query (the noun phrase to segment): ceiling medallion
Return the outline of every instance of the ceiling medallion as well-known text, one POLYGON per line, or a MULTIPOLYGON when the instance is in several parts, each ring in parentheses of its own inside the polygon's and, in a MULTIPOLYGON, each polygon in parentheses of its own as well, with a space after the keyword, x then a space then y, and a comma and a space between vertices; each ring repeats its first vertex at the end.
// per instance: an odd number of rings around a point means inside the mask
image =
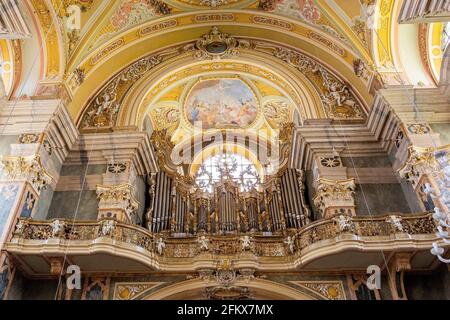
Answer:
POLYGON ((209 33, 204 35, 194 44, 190 44, 184 48, 184 52, 194 50, 194 58, 198 60, 219 60, 223 58, 229 58, 234 57, 239 55, 239 49, 250 48, 250 43, 246 41, 236 39, 232 37, 225 33, 220 32, 217 26, 214 26, 209 33))
POLYGON ((228 4, 228 0, 201 0, 200 3, 202 5, 214 8, 224 5, 228 4))

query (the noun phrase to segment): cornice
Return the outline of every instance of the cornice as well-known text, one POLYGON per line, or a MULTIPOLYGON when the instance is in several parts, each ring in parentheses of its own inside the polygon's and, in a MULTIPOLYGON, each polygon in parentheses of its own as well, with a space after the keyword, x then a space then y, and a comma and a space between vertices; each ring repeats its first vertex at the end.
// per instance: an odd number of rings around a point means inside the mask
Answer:
POLYGON ((150 143, 150 140, 147 132, 133 130, 133 128, 124 128, 122 130, 118 130, 110 132, 95 132, 82 134, 79 139, 70 152, 65 163, 66 165, 97 164, 104 164, 113 161, 132 161, 139 175, 144 175, 149 173, 158 171, 158 167, 153 148, 150 143))

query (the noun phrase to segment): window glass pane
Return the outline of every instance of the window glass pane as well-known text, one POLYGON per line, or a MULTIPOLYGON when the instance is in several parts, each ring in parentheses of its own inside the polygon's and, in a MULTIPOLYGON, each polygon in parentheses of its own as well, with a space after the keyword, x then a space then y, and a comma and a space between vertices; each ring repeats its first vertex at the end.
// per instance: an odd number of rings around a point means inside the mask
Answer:
POLYGON ((257 187, 259 181, 259 177, 256 169, 253 163, 244 157, 237 154, 221 154, 208 158, 200 167, 196 174, 196 184, 204 191, 212 193, 214 184, 222 180, 230 179, 238 183, 240 186, 241 191, 247 191, 257 187))

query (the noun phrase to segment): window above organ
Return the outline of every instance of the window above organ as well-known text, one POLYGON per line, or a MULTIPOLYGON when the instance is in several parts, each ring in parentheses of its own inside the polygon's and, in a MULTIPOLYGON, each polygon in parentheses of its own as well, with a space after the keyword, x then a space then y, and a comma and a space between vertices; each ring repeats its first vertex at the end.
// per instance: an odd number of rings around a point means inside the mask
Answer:
POLYGON ((238 154, 224 153, 207 158, 196 172, 195 179, 197 186, 205 192, 212 193, 214 184, 228 179, 234 181, 239 185, 240 191, 244 192, 249 191, 258 187, 260 181, 260 177, 254 164, 246 158, 238 154))

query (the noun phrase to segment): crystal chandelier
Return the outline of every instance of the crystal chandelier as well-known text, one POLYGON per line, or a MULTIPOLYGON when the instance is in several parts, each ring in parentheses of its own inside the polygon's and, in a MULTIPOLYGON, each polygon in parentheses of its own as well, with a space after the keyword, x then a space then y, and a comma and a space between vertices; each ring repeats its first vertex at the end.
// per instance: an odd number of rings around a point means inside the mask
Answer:
MULTIPOLYGON (((436 180, 438 187, 438 191, 428 183, 425 184, 424 190, 427 195, 441 203, 446 207, 444 211, 437 207, 435 207, 433 217, 438 223, 438 231, 436 234, 441 241, 446 244, 450 244, 450 236, 448 230, 450 230, 450 166, 447 152, 446 154, 441 152, 436 154, 436 158, 441 166, 443 170, 437 175, 436 180)), ((432 254, 438 257, 438 259, 444 263, 450 264, 450 259, 443 258, 444 250, 437 242, 433 243, 433 247, 431 250, 432 254)))

